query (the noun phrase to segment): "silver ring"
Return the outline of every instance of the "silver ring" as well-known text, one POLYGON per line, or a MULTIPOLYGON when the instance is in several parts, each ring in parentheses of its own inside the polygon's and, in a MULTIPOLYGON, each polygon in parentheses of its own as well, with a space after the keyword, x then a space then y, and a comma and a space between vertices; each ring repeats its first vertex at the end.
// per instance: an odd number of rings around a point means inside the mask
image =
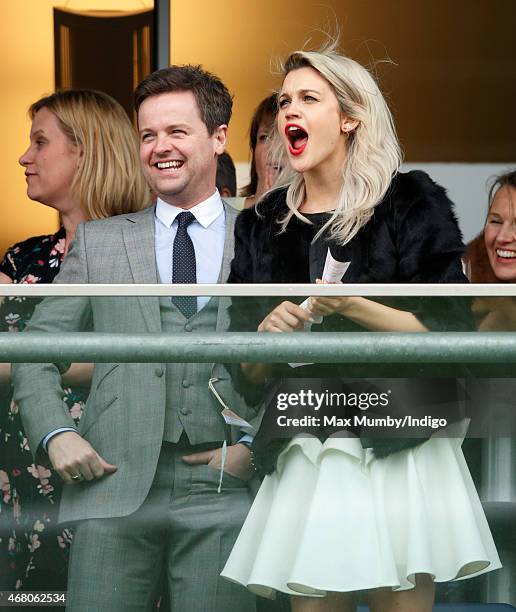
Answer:
POLYGON ((82 476, 79 474, 74 474, 76 475, 72 475, 71 478, 73 480, 79 481, 82 480, 82 476))

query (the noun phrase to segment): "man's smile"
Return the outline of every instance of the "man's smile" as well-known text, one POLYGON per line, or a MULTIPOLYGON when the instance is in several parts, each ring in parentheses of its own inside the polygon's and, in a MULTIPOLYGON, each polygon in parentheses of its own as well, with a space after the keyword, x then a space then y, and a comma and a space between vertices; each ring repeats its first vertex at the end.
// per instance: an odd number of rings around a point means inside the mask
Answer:
POLYGON ((184 165, 184 161, 182 160, 172 160, 168 161, 160 161, 155 163, 154 166, 159 170, 164 170, 169 169, 176 170, 180 168, 184 165))

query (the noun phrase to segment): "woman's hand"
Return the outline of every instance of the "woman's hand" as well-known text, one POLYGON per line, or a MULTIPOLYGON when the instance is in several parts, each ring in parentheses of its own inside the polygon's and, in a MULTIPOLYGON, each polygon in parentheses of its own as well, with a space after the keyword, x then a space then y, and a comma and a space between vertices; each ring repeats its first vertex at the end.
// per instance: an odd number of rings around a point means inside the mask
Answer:
MULTIPOLYGON (((355 297, 325 297, 319 296, 317 297, 310 297, 309 303, 312 314, 325 316, 337 313, 344 316, 348 316, 354 304, 355 297)), ((342 284, 340 283, 325 283, 320 279, 316 279, 316 284, 342 284)))
MULTIPOLYGON (((257 331, 262 332, 272 332, 276 333, 287 332, 291 332, 303 329, 305 323, 312 321, 311 314, 296 304, 289 301, 284 301, 266 316, 263 321, 259 324, 257 331)), ((242 372, 249 381, 255 384, 262 384, 272 372, 271 364, 265 363, 241 363, 242 372)))
POLYGON ((354 297, 325 297, 319 296, 317 297, 311 297, 309 302, 311 314, 325 316, 337 313, 348 317, 354 304, 354 297))
MULTIPOLYGON (((425 332, 429 330, 410 312, 399 310, 360 296, 350 296, 346 297, 310 297, 310 309, 312 314, 327 315, 337 313, 371 331, 418 332, 425 332)), ((316 279, 317 284, 321 284, 323 281, 316 279)))
POLYGON ((310 309, 312 314, 325 316, 337 313, 346 316, 352 305, 352 297, 333 297, 329 298, 328 297, 310 297, 310 309))
POLYGON ((290 332, 303 329, 305 323, 313 322, 311 314, 296 304, 289 301, 284 301, 265 317, 258 327, 258 332, 290 332))

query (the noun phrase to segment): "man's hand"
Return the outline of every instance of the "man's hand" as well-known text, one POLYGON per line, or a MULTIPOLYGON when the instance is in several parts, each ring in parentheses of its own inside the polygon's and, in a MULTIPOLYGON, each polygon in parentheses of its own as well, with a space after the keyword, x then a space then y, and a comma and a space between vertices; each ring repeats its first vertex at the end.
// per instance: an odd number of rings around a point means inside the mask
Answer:
MULTIPOLYGON (((227 447, 226 459, 224 466, 224 472, 241 480, 246 481, 250 479, 254 473, 254 469, 251 463, 251 454, 249 449, 245 444, 238 443, 227 447)), ((184 462, 191 465, 200 464, 206 464, 215 469, 220 469, 222 450, 220 448, 184 456, 182 458, 184 462)))
POLYGON ((293 302, 288 301, 284 301, 272 311, 268 314, 258 327, 258 332, 290 332, 303 329, 304 323, 311 322, 312 320, 311 314, 293 302))
POLYGON ((66 431, 57 434, 49 440, 47 448, 49 457, 52 465, 66 484, 75 484, 85 480, 89 481, 117 471, 117 466, 107 463, 93 448, 85 439, 75 432, 66 431))

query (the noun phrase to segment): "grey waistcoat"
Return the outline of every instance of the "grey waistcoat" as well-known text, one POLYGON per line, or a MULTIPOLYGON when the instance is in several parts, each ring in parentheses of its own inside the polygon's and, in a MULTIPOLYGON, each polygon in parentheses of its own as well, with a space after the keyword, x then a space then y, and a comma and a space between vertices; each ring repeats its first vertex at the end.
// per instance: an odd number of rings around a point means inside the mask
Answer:
MULTIPOLYGON (((222 408, 208 388, 212 364, 184 363, 168 363, 166 367, 166 404, 163 440, 176 443, 184 430, 191 444, 198 444, 225 440, 225 423, 220 413, 222 408)), ((166 296, 160 299, 160 307, 162 331, 166 333, 202 333, 215 331, 219 298, 212 298, 204 308, 187 321, 166 296)))

